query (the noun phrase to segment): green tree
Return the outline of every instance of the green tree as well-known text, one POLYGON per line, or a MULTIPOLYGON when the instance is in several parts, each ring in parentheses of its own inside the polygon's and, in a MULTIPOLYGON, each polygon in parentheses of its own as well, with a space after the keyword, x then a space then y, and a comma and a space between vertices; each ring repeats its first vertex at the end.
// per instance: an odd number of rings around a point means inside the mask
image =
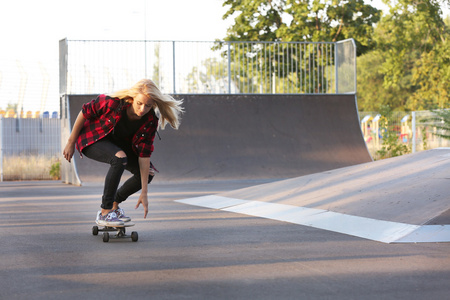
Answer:
POLYGON ((407 97, 407 93, 399 93, 397 88, 383 86, 384 78, 381 67, 384 62, 383 51, 375 50, 362 55, 357 58, 357 89, 358 109, 362 111, 381 111, 382 107, 388 105, 397 108, 401 108, 406 101, 407 97))
POLYGON ((383 105, 389 105, 394 110, 424 110, 447 107, 449 103, 450 63, 450 51, 448 35, 449 28, 442 18, 441 4, 445 1, 427 0, 416 1, 412 0, 400 0, 398 1, 383 1, 391 7, 389 13, 381 19, 374 32, 374 38, 377 43, 376 49, 359 57, 357 62, 358 68, 358 102, 360 110, 377 110, 383 105))
POLYGON ((292 21, 288 24, 282 23, 278 36, 290 41, 297 41, 301 40, 317 42, 322 41, 329 41, 333 42, 350 38, 355 40, 357 47, 358 55, 366 52, 374 46, 373 35, 373 25, 379 21, 381 14, 379 10, 367 4, 362 0, 346 1, 318 1, 320 0, 308 1, 288 0, 285 12, 292 16, 292 21))
POLYGON ((374 47, 373 34, 373 25, 379 21, 382 12, 361 0, 338 1, 312 0, 308 1, 294 0, 242 0, 238 1, 228 0, 223 3, 231 6, 223 18, 235 16, 235 23, 228 29, 226 41, 298 41, 329 42, 352 38, 357 42, 358 55, 374 47))
POLYGON ((399 108, 408 110, 427 109, 442 105, 448 100, 448 96, 444 90, 448 90, 448 82, 447 71, 450 67, 448 56, 448 28, 442 18, 441 4, 445 1, 429 0, 400 0, 396 1, 384 1, 390 8, 390 13, 382 18, 375 31, 375 39, 377 43, 377 49, 383 57, 380 71, 384 78, 382 86, 386 89, 392 89, 399 94, 405 94, 409 97, 389 104, 394 108, 399 108), (446 81, 440 84, 442 80, 446 81))
MULTIPOLYGON (((239 87, 241 92, 286 92, 290 93, 313 92, 323 92, 332 86, 331 82, 334 72, 328 72, 328 67, 334 64, 334 55, 326 57, 327 65, 323 66, 324 54, 327 50, 309 45, 302 48, 284 42, 332 42, 352 38, 356 41, 358 54, 363 53, 375 45, 372 38, 373 26, 380 18, 380 11, 369 5, 364 4, 364 0, 335 1, 315 0, 306 1, 292 0, 227 0, 223 3, 230 6, 223 18, 233 17, 235 22, 228 30, 224 40, 232 42, 264 41, 281 42, 267 46, 255 45, 250 43, 234 44, 230 48, 232 57, 239 57, 240 70, 234 71, 239 75, 233 78, 235 85, 239 87), (267 72, 271 73, 272 82, 266 82, 267 72), (322 76, 329 76, 323 81, 317 78, 322 76), (260 54, 268 50, 271 55, 260 54), (299 72, 285 72, 293 69, 299 72), (321 76, 313 76, 319 72, 321 76), (300 79, 298 73, 303 73, 300 79)), ((231 70, 236 67, 232 63, 231 70)))
POLYGON ((229 29, 228 27, 227 36, 223 39, 226 41, 278 41, 276 32, 280 27, 282 23, 282 19, 281 15, 285 8, 286 4, 286 0, 277 1, 271 0, 267 1, 259 0, 240 0, 236 1, 232 0, 225 0, 224 5, 230 5, 230 7, 223 17, 223 20, 233 16, 235 22, 229 29))
POLYGON ((442 43, 437 43, 436 45, 431 51, 423 53, 420 58, 416 63, 412 71, 412 83, 416 88, 416 89, 409 98, 408 103, 409 108, 417 110, 444 108, 448 107, 449 103, 450 79, 450 40, 447 36, 442 43))

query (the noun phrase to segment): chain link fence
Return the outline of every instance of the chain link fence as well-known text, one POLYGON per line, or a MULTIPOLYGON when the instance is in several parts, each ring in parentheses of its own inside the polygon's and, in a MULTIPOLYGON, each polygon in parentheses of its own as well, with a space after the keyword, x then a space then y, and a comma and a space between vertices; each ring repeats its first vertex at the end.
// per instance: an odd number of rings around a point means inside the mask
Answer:
POLYGON ((58 171, 61 154, 61 133, 60 126, 62 121, 58 118, 39 118, 35 119, 19 118, 5 118, 0 114, 0 181, 23 180, 49 180, 58 178, 58 171))
POLYGON ((65 39, 60 41, 60 94, 87 94, 106 93, 128 87, 143 78, 151 78, 161 89, 164 93, 174 94, 181 93, 189 94, 206 93, 218 94, 237 93, 260 93, 264 94, 291 93, 319 94, 328 93, 356 93, 356 47, 353 39, 333 43, 323 42, 319 43, 303 42, 222 42, 128 41, 103 41, 69 40, 65 39))

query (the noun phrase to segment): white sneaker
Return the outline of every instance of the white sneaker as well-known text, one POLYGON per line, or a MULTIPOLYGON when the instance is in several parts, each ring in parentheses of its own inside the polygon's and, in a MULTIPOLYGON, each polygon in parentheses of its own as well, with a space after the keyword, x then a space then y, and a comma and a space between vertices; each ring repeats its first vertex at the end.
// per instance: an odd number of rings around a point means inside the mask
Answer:
POLYGON ((131 218, 125 215, 125 213, 123 209, 119 208, 113 211, 117 214, 117 218, 122 221, 125 222, 130 222, 131 220, 131 218))
POLYGON ((101 213, 101 211, 100 210, 97 214, 97 217, 96 222, 98 225, 105 226, 111 226, 124 225, 124 222, 117 218, 117 215, 115 211, 112 211, 107 214, 108 215, 103 216, 101 213))

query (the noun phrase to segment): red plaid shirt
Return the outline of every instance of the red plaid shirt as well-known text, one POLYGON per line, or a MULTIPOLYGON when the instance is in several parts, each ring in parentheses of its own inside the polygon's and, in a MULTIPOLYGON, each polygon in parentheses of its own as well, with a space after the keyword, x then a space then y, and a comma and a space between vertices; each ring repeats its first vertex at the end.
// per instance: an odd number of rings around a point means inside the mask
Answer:
MULTIPOLYGON (((84 148, 103 138, 113 131, 114 127, 120 120, 122 116, 122 112, 128 108, 131 104, 117 98, 112 98, 105 95, 100 95, 95 99, 83 105, 81 110, 86 121, 78 137, 76 146, 81 155, 84 148)), ((132 148, 138 157, 150 157, 154 149, 153 143, 158 124, 158 120, 153 109, 143 117, 147 118, 144 123, 132 138, 132 148)))

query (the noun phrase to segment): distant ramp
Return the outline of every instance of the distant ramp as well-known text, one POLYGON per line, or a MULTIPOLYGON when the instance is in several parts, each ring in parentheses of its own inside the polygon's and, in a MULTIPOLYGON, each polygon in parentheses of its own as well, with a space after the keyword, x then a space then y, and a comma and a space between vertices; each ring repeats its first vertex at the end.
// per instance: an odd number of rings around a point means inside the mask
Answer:
MULTIPOLYGON (((229 95, 182 95, 176 94, 175 98, 184 99, 186 113, 183 115, 180 130, 174 130, 169 127, 159 132, 162 140, 155 138, 155 149, 151 160, 160 171, 154 181, 242 180, 247 179, 278 179, 295 177, 372 161, 362 136, 358 116, 355 95, 262 95, 258 94, 242 95, 237 94, 229 95)), ((76 157, 74 169, 82 182, 103 181, 108 166, 88 159, 76 157)), ((70 121, 72 125, 83 103, 90 101, 96 95, 73 95, 67 97, 67 108, 70 112, 70 121)))
POLYGON ((288 179, 214 195, 178 200, 181 203, 292 223, 345 234, 387 243, 450 242, 450 205, 448 196, 450 176, 450 149, 435 149, 404 156, 288 179))

